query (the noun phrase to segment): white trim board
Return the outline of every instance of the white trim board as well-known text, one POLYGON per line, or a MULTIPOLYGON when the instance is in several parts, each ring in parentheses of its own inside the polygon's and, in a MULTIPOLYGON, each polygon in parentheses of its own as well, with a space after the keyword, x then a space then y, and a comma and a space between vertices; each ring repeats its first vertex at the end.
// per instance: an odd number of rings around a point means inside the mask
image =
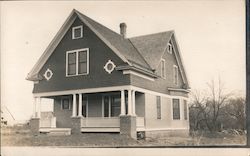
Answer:
POLYGON ((155 81, 154 78, 152 78, 150 77, 139 73, 131 70, 125 70, 124 69, 123 74, 129 74, 137 76, 151 81, 155 81))
POLYGON ((161 93, 153 91, 138 87, 130 85, 125 85, 121 86, 105 87, 97 88, 93 88, 79 89, 73 90, 57 91, 49 92, 37 93, 33 93, 33 96, 36 97, 54 96, 64 95, 68 95, 84 93, 94 93, 103 92, 116 91, 127 90, 129 89, 137 91, 144 93, 147 93, 164 97, 171 98, 176 98, 188 100, 188 98, 187 97, 179 96, 175 96, 161 93))

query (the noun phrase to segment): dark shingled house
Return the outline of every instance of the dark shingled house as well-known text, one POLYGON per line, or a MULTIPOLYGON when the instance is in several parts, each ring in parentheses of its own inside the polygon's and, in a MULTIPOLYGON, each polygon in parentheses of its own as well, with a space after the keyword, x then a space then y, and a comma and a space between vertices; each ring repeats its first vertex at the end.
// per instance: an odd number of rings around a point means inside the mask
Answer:
POLYGON ((34 82, 34 87, 33 91, 34 99, 34 112, 30 124, 33 132, 61 133, 66 134, 93 132, 117 132, 135 138, 137 133, 143 132, 146 136, 159 135, 188 135, 189 129, 188 108, 187 103, 189 90, 189 86, 180 54, 174 31, 169 31, 130 38, 126 38, 126 23, 120 23, 120 34, 115 32, 75 10, 73 10, 59 31, 28 75, 26 79, 34 82), (53 100, 54 111, 45 115, 40 110, 41 98, 48 98, 53 100))

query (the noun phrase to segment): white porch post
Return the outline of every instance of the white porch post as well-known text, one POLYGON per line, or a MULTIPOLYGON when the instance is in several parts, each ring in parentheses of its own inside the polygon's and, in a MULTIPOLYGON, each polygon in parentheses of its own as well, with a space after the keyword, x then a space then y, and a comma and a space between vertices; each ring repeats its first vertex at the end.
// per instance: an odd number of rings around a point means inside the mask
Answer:
POLYGON ((119 115, 125 115, 125 95, 124 90, 121 90, 121 114, 119 115))
POLYGON ((135 115, 136 115, 135 106, 135 90, 132 90, 132 114, 135 115))
POLYGON ((35 97, 33 97, 33 116, 32 114, 33 118, 36 118, 36 112, 37 102, 37 98, 35 97))
POLYGON ((80 93, 79 96, 79 101, 78 112, 78 116, 81 117, 82 115, 82 93, 80 93))
POLYGON ((38 100, 37 107, 37 117, 40 118, 41 116, 41 98, 39 97, 36 99, 38 100))
POLYGON ((72 113, 72 117, 76 117, 76 94, 73 94, 73 104, 72 113))
POLYGON ((132 102, 131 95, 131 91, 129 88, 128 93, 128 111, 127 115, 132 115, 132 102))

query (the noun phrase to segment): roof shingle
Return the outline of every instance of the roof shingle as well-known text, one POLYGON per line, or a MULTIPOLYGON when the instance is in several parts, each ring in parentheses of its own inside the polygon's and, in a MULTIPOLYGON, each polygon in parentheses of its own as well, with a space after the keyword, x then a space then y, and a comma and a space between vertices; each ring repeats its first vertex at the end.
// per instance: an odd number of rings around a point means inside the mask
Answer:
POLYGON ((164 32, 153 34, 136 37, 130 38, 130 40, 147 62, 150 65, 151 69, 156 69, 163 54, 167 46, 167 44, 170 40, 171 37, 173 33, 173 31, 167 31, 165 32, 164 32))

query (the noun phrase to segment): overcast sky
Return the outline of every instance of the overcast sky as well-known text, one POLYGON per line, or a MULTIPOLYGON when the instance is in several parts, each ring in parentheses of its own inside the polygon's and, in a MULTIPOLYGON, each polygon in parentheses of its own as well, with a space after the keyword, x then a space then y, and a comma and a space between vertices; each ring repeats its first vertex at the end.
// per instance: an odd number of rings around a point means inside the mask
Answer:
MULTIPOLYGON (((171 30, 175 30, 176 35, 188 78, 192 89, 201 89, 206 88, 206 83, 213 79, 220 77, 228 91, 234 91, 244 95, 246 82, 245 69, 245 9, 243 0, 231 0, 217 1, 201 0, 187 1, 177 0, 179 1, 137 2, 78 2, 80 1, 72 2, 29 2, 31 1, 21 2, 16 1, 8 2, 1 2, 1 94, 1 103, 7 106, 17 120, 21 120, 28 119, 32 113, 32 94, 33 82, 24 79, 50 42, 72 10, 74 8, 93 19, 119 33, 119 23, 126 22, 127 26, 127 36, 129 37, 171 30)), ((45 110, 44 106, 41 110, 45 110)))

